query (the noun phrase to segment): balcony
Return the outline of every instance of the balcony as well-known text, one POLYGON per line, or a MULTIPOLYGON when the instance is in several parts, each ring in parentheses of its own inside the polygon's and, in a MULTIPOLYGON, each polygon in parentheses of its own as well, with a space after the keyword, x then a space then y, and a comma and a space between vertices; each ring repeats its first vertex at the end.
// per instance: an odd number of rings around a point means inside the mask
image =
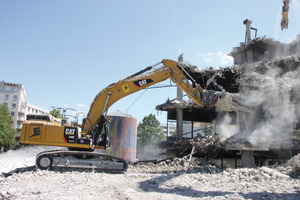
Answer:
POLYGON ((23 121, 21 122, 25 121, 25 116, 18 116, 17 120, 19 121, 23 121))
POLYGON ((15 137, 19 138, 21 133, 20 131, 17 131, 16 135, 15 136, 15 137))
POLYGON ((17 124, 16 127, 16 129, 22 129, 22 125, 24 124, 17 124))
POLYGON ((26 113, 26 109, 24 108, 19 108, 18 112, 20 113, 24 113, 25 114, 26 113))

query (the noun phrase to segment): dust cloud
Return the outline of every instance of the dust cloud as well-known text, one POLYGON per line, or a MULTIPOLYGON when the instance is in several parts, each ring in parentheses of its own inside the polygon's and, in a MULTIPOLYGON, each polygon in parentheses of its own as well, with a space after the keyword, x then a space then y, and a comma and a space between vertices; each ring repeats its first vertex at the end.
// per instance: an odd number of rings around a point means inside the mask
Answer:
POLYGON ((57 149, 66 149, 62 147, 41 146, 25 146, 25 147, 18 149, 14 150, 10 150, 6 152, 1 153, 0 156, 0 174, 4 172, 5 173, 7 173, 17 168, 19 168, 31 166, 35 165, 35 159, 37 154, 43 151, 45 151, 57 149))
MULTIPOLYGON (((300 53, 295 53, 288 56, 286 52, 278 51, 273 59, 267 59, 249 64, 240 65, 241 76, 238 81, 240 85, 240 101, 253 111, 249 113, 237 112, 237 133, 234 135, 224 127, 233 120, 229 116, 225 116, 221 124, 223 127, 220 131, 220 135, 223 140, 231 138, 236 142, 241 141, 248 141, 254 146, 266 148, 275 148, 289 147, 291 144, 293 130, 299 128, 300 108, 299 110, 300 90, 300 68, 300 53)), ((298 49, 294 42, 282 49, 294 49, 298 49)))

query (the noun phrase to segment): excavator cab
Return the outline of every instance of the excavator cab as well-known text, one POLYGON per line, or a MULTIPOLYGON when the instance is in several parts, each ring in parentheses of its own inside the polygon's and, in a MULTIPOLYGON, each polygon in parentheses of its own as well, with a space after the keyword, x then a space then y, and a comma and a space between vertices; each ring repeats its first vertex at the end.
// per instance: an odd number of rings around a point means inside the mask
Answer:
POLYGON ((94 144, 96 149, 105 149, 110 148, 110 138, 111 136, 109 126, 109 119, 108 121, 105 117, 101 117, 98 123, 95 127, 93 131, 92 130, 93 138, 93 144, 94 144))

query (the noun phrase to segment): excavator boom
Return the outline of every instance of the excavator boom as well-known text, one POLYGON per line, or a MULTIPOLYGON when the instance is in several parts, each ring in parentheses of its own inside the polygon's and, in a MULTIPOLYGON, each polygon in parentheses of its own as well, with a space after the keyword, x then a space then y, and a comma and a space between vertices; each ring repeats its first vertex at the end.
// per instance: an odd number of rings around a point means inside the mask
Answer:
POLYGON ((83 125, 83 131, 87 131, 89 133, 95 127, 101 116, 101 115, 105 115, 109 107, 114 103, 124 97, 146 88, 163 81, 169 78, 175 83, 184 91, 185 91, 190 98, 194 100, 197 104, 201 105, 201 94, 203 91, 199 84, 197 88, 193 88, 188 79, 184 75, 182 71, 178 66, 178 62, 171 60, 165 59, 160 62, 163 66, 152 71, 148 72, 147 71, 151 70, 155 67, 149 67, 141 71, 146 73, 138 73, 134 75, 128 77, 116 83, 110 85, 98 93, 95 98, 91 105, 86 119, 83 125))

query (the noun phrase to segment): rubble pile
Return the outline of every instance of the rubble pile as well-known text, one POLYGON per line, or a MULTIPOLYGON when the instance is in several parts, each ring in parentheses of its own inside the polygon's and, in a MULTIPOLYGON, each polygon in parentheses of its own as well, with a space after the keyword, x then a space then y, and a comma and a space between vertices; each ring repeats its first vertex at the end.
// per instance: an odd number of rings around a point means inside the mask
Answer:
POLYGON ((278 41, 277 41, 263 37, 259 37, 249 41, 248 43, 240 43, 240 47, 236 47, 232 49, 234 50, 229 54, 234 57, 234 64, 237 65, 242 65, 247 63, 247 51, 251 50, 253 57, 253 62, 256 62, 268 60, 273 60, 271 59, 286 57, 286 56, 298 53, 300 50, 300 36, 298 36, 298 38, 289 44, 284 44, 278 41))
POLYGON ((168 99, 165 103, 160 105, 156 106, 156 109, 164 109, 168 108, 169 109, 176 108, 180 108, 184 109, 185 108, 189 108, 191 109, 196 108, 200 109, 202 107, 198 105, 193 101, 191 100, 184 100, 180 101, 176 99, 172 100, 170 100, 168 99))
POLYGON ((298 200, 300 195, 300 187, 299 176, 294 175, 299 169, 298 162, 299 164, 300 155, 290 160, 288 165, 284 165, 272 168, 265 167, 257 168, 247 168, 235 169, 229 168, 222 170, 212 165, 206 160, 187 155, 181 158, 172 158, 157 162, 139 163, 134 165, 130 165, 127 171, 123 173, 104 173, 96 171, 80 171, 76 170, 70 171, 48 170, 29 170, 16 172, 5 178, 5 176, 0 176, 0 199, 99 199, 99 196, 104 199, 190 199, 192 198, 203 199, 283 199, 298 200))
POLYGON ((287 163, 282 166, 279 166, 276 168, 277 170, 294 178, 300 178, 300 154, 297 155, 292 157, 287 163))
POLYGON ((194 138, 179 141, 171 142, 164 142, 160 144, 161 149, 162 148, 166 148, 168 152, 172 153, 178 156, 186 155, 191 153, 196 156, 214 157, 214 156, 222 146, 220 142, 219 137, 216 135, 211 135, 209 136, 202 137, 202 136, 194 138))
POLYGON ((212 166, 205 169, 185 171, 160 171, 149 173, 144 170, 138 165, 129 167, 128 171, 122 174, 101 173, 95 172, 64 172, 64 173, 48 170, 39 170, 36 172, 29 172, 14 174, 6 178, 0 177, 0 199, 100 199, 129 199, 133 200, 146 199, 207 199, 282 199, 299 200, 300 183, 298 179, 291 178, 286 174, 275 169, 265 167, 253 169, 246 168, 238 169, 215 170, 212 166))
MULTIPOLYGON (((260 93, 265 93, 269 90, 286 90, 290 96, 293 103, 298 104, 300 97, 300 80, 299 82, 300 73, 299 69, 300 65, 300 53, 292 55, 282 58, 277 58, 267 61, 262 61, 244 66, 241 68, 243 76, 238 80, 242 88, 243 87, 249 87, 253 90, 255 90, 260 93)), ((245 99, 247 94, 247 93, 241 91, 245 99)))
POLYGON ((239 84, 237 81, 239 78, 241 74, 240 69, 241 68, 237 66, 229 67, 210 67, 206 69, 199 69, 198 67, 185 62, 181 62, 180 64, 191 76, 197 83, 201 85, 202 88, 210 90, 220 91, 224 90, 231 93, 238 93, 239 91, 239 84))
POLYGON ((218 167, 214 166, 211 162, 206 159, 199 158, 193 157, 190 155, 179 158, 180 157, 176 157, 165 159, 161 161, 142 162, 138 162, 133 165, 129 166, 129 171, 132 172, 144 172, 148 173, 161 172, 167 173, 172 172, 177 172, 190 170, 205 173, 216 173, 222 171, 218 167))

